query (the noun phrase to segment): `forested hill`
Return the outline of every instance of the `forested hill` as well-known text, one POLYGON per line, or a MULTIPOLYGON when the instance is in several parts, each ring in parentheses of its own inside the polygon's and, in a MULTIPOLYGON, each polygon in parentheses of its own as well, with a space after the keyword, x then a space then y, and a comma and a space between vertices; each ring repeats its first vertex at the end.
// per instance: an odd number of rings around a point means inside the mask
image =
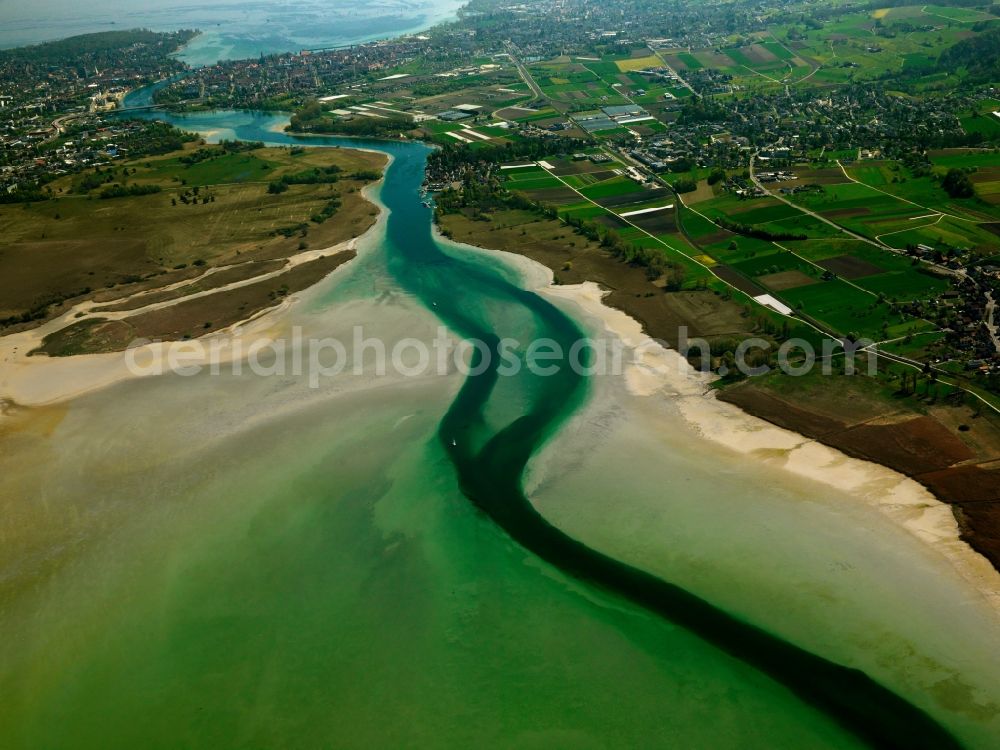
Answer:
POLYGON ((977 35, 962 40, 946 50, 940 55, 939 64, 942 69, 952 70, 963 68, 967 70, 970 80, 980 81, 1000 79, 1000 25, 977 35))
POLYGON ((24 47, 0 51, 0 68, 35 66, 43 68, 76 68, 80 66, 106 68, 117 67, 127 55, 132 63, 144 58, 148 60, 164 58, 190 40, 198 32, 191 30, 163 33, 140 29, 99 32, 70 37, 62 40, 24 47))

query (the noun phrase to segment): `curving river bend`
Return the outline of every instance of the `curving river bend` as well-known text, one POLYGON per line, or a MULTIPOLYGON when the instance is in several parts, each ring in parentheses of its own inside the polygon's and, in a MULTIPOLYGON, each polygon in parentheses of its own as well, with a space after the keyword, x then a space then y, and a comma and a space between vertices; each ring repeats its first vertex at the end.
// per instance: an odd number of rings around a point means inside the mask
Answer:
MULTIPOLYGON (((150 593, 161 574, 134 559, 94 562, 122 580, 71 596, 49 592, 20 623, 35 659, 40 645, 26 630, 64 611, 86 610, 91 623, 78 642, 53 647, 49 672, 16 659, 6 676, 28 676, 0 717, 0 729, 26 744, 73 746, 238 746, 261 741, 269 746, 452 745, 474 739, 500 746, 554 746, 957 747, 960 743, 934 717, 857 669, 840 666, 713 606, 703 598, 575 540, 550 523, 524 495, 524 468, 587 400, 590 383, 565 367, 553 377, 498 377, 493 369, 447 385, 391 383, 397 394, 359 391, 354 406, 327 407, 322 421, 232 432, 222 453, 205 435, 183 435, 210 452, 198 478, 163 493, 169 510, 181 496, 215 497, 205 505, 211 542, 191 542, 198 513, 157 509, 169 540, 135 544, 135 556, 155 550, 174 566, 167 595, 150 593), (249 529, 234 535, 226 519, 234 496, 256 495, 249 529), (282 467, 236 469, 235 437, 250 455, 270 454, 282 467), (448 501, 459 489, 490 521, 448 501), (280 510, 290 494, 305 498, 293 517, 280 510), (112 613, 95 613, 87 599, 119 602, 112 613), (415 550, 414 529, 433 540, 415 550), (151 709, 164 714, 152 722, 140 716, 151 709), (204 602, 220 596, 218 613, 204 602), (143 726, 163 732, 151 741, 143 726), (336 436, 325 419, 338 420, 336 436)), ((379 197, 389 212, 374 252, 361 255, 345 278, 307 311, 323 325, 320 310, 384 316, 390 331, 428 331, 436 316, 456 335, 495 342, 502 337, 549 337, 567 346, 581 335, 581 324, 521 283, 497 260, 464 252, 431 237, 430 213, 417 198, 427 150, 423 145, 310 138, 310 145, 357 146, 385 151, 394 158, 379 197), (393 289, 403 312, 386 309, 386 289, 393 289)), ((217 398, 216 419, 226 419, 228 399, 240 399, 230 419, 251 424, 247 401, 278 398, 257 384, 234 383, 232 396, 199 381, 186 411, 176 382, 128 385, 116 396, 129 405, 159 401, 178 407, 177 426, 217 398)), ((218 138, 235 137, 278 144, 300 142, 277 131, 281 117, 222 112, 174 119, 176 124, 218 138)), ((94 431, 113 429, 107 393, 82 399, 94 431)), ((975 745, 986 736, 961 726, 975 745)))

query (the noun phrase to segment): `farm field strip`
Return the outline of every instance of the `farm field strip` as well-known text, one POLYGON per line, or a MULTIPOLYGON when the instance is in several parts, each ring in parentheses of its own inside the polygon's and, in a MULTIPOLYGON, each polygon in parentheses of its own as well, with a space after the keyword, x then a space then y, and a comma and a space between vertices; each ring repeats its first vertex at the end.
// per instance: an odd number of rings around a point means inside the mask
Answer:
POLYGON ((856 179, 846 169, 839 159, 836 162, 847 179, 856 184, 863 185, 884 195, 912 205, 935 214, 941 213, 952 217, 959 220, 975 223, 974 220, 963 217, 956 216, 947 212, 934 209, 903 197, 886 191, 874 186, 856 179))
MULTIPOLYGON (((640 234, 671 252, 681 256, 683 264, 693 263, 713 277, 720 280, 730 288, 746 297, 755 304, 760 304, 755 301, 751 295, 739 289, 720 277, 707 265, 696 257, 701 253, 690 254, 672 245, 663 239, 645 230, 628 220, 622 218, 594 201, 562 180, 558 175, 552 176, 603 212, 629 225, 640 234)), ((822 333, 821 329, 815 329, 822 333)), ((697 247, 691 249, 696 251, 697 247)))

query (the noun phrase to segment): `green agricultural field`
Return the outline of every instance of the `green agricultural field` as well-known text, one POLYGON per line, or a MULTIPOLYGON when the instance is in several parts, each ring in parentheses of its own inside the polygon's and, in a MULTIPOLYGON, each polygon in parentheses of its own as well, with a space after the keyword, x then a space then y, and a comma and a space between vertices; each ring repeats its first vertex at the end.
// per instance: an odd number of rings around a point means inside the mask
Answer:
POLYGON ((649 105, 656 104, 661 101, 665 94, 671 92, 670 87, 660 86, 649 83, 641 87, 647 90, 645 94, 633 96, 633 100, 636 104, 643 105, 649 105))
POLYGON ((617 230, 617 231, 622 240, 628 242, 633 242, 644 237, 648 237, 647 233, 641 229, 630 226, 617 230))
POLYGON ((876 275, 854 280, 855 284, 877 294, 883 294, 891 300, 906 301, 921 299, 925 300, 935 298, 949 289, 951 284, 945 279, 915 268, 876 275))
POLYGON ((589 175, 582 174, 580 175, 566 175, 561 177, 562 181, 574 188, 579 189, 585 187, 593 182, 592 179, 588 179, 589 175))
MULTIPOLYGON (((958 220, 945 216, 936 221, 929 221, 916 228, 897 232, 881 239, 895 247, 905 247, 909 245, 925 244, 933 247, 938 246, 977 249, 984 253, 995 252, 1000 243, 1000 237, 972 222, 958 220)), ((922 222, 912 222, 918 225, 922 222)))
POLYGON ((842 237, 842 231, 804 213, 799 213, 794 216, 760 225, 762 229, 777 234, 782 233, 800 235, 804 235, 809 238, 842 237))
POLYGON ((901 301, 932 298, 950 289, 950 282, 945 278, 931 272, 923 265, 914 265, 911 258, 882 249, 858 240, 811 240, 796 242, 782 243, 793 252, 814 263, 820 263, 831 258, 849 257, 857 259, 884 272, 851 279, 852 283, 876 294, 883 293, 889 298, 901 301))
POLYGON ((715 223, 691 210, 682 210, 680 214, 682 224, 687 233, 695 239, 706 236, 718 233, 721 229, 715 223))
POLYGON ((420 124, 420 128, 427 131, 432 134, 436 135, 461 130, 462 126, 456 123, 445 122, 438 120, 428 120, 420 124))
POLYGON ((654 133, 660 133, 667 132, 668 128, 663 123, 653 120, 652 120, 634 124, 628 126, 628 129, 640 131, 644 135, 654 133))
POLYGON ((516 122, 523 123, 535 122, 538 121, 561 117, 560 113, 551 108, 544 108, 533 114, 527 114, 522 117, 513 118, 516 122))
POLYGON ((791 60, 795 55, 783 45, 776 42, 764 42, 760 44, 772 54, 780 60, 791 60))
POLYGON ((518 180, 509 184, 509 188, 521 191, 541 190, 561 187, 562 183, 555 178, 546 176, 535 179, 530 179, 518 180))
POLYGON ((478 132, 488 135, 494 138, 502 138, 510 140, 516 139, 521 137, 510 129, 505 127, 476 125, 475 128, 478 132))
POLYGON ((900 316, 891 313, 888 304, 878 302, 877 297, 838 279, 781 291, 778 296, 792 306, 843 335, 851 333, 875 339, 883 339, 883 328, 904 322, 900 316))
POLYGON ((930 353, 930 347, 944 339, 945 333, 935 332, 920 333, 909 338, 880 345, 880 350, 912 359, 923 359, 928 357, 930 353))
POLYGON ((963 23, 974 23, 978 21, 993 20, 995 17, 983 12, 970 8, 938 6, 936 5, 927 5, 922 8, 922 12, 930 16, 954 20, 963 23))
POLYGON ((816 83, 838 84, 847 82, 849 79, 849 71, 842 68, 820 68, 813 76, 811 80, 818 82, 816 83))
POLYGON ((738 222, 751 225, 759 225, 803 215, 798 210, 784 203, 768 201, 768 205, 764 205, 758 208, 728 213, 729 217, 738 222))
POLYGON ((994 150, 975 150, 956 149, 944 151, 931 152, 930 156, 932 163, 936 166, 948 168, 954 167, 959 168, 1000 167, 1000 151, 994 150))
MULTIPOLYGON (((880 190, 916 204, 930 212, 937 211, 961 215, 978 220, 982 219, 983 215, 994 216, 1000 221, 1000 207, 994 208, 978 200, 972 199, 952 199, 941 186, 939 180, 931 176, 915 177, 900 165, 889 162, 881 162, 873 165, 849 168, 848 172, 856 179, 880 190)), ((938 178, 946 171, 944 167, 936 168, 938 178)))
POLYGON ((278 164, 260 157, 252 153, 237 153, 221 156, 190 165, 183 164, 179 157, 151 162, 152 168, 143 170, 129 181, 142 184, 181 180, 188 186, 204 186, 227 183, 240 183, 266 181, 278 164))
POLYGON ((570 206, 560 210, 560 215, 564 217, 570 217, 585 220, 590 220, 606 214, 607 210, 601 207, 589 204, 577 206, 570 206))
POLYGON ((910 218, 928 214, 927 209, 903 201, 865 185, 857 183, 843 183, 823 186, 822 192, 799 193, 792 197, 795 202, 821 214, 838 224, 854 231, 873 238, 888 233, 898 231, 910 218))
POLYGON ((775 253, 765 255, 737 262, 730 262, 730 265, 746 275, 752 277, 779 273, 792 270, 801 272, 809 276, 817 277, 822 274, 812 265, 789 252, 780 251, 775 253))
POLYGON ((932 71, 936 68, 937 62, 937 58, 921 53, 909 53, 902 55, 903 61, 903 69, 908 72, 932 71))
POLYGON ((595 208, 592 203, 580 199, 576 201, 561 201, 558 206, 558 210, 561 216, 562 215, 567 212, 574 212, 579 210, 595 208))
POLYGON ((534 166, 514 169, 503 170, 503 174, 507 182, 519 182, 527 180, 535 180, 540 178, 549 177, 548 172, 540 167, 534 166))
POLYGON ((894 175, 891 174, 892 170, 888 163, 880 162, 875 163, 868 163, 856 166, 849 167, 847 170, 851 177, 868 185, 882 188, 889 183, 894 175))
MULTIPOLYGON (((943 85, 948 73, 935 71, 935 63, 943 50, 961 39, 967 32, 962 24, 971 20, 984 20, 990 16, 970 9, 948 8, 940 15, 933 15, 935 6, 927 6, 927 12, 921 12, 922 5, 848 13, 825 20, 821 29, 803 29, 798 25, 795 31, 803 37, 787 43, 788 48, 798 55, 820 63, 821 67, 810 77, 810 81, 818 84, 870 79, 905 70, 918 76, 926 72, 923 81, 929 83, 936 80, 943 85), (891 29, 898 22, 910 25, 906 32, 873 35, 877 23, 891 29), (844 62, 849 62, 857 67, 843 68, 844 62)), ((764 42, 765 49, 787 63, 787 56, 774 46, 764 42)), ((771 29, 777 39, 787 34, 787 28, 777 27, 771 29)), ((803 75, 812 69, 810 65, 804 69, 803 75)))
POLYGON ((872 201, 881 201, 885 197, 880 193, 864 185, 850 182, 827 185, 822 186, 822 192, 816 193, 796 194, 793 199, 819 211, 840 207, 846 205, 850 207, 856 202, 860 205, 865 205, 872 201))
POLYGON ((698 168, 696 167, 687 172, 665 172, 660 175, 667 183, 672 185, 681 180, 688 179, 697 182, 706 179, 712 170, 709 168, 698 168))
POLYGON ((587 187, 579 191, 587 197, 594 200, 633 193, 638 193, 637 200, 641 200, 642 188, 634 181, 625 177, 618 176, 587 187))
POLYGON ((858 241, 856 246, 851 250, 850 254, 866 262, 879 267, 888 272, 898 272, 914 270, 913 259, 903 254, 888 251, 867 243, 858 241))
POLYGON ((826 238, 800 241, 788 241, 781 244, 793 252, 813 262, 821 261, 829 258, 847 255, 857 255, 873 263, 864 254, 867 249, 875 249, 869 244, 860 240, 840 238, 826 238))
POLYGON ((673 204, 674 200, 669 197, 661 197, 653 200, 631 203, 623 206, 615 207, 612 210, 620 214, 650 208, 657 208, 673 204))
POLYGON ((985 138, 994 139, 1000 136, 1000 119, 990 111, 981 114, 975 115, 970 114, 960 117, 960 121, 963 128, 966 132, 973 133, 981 133, 985 138))
POLYGON ((731 48, 723 50, 724 54, 727 56, 737 64, 752 67, 755 65, 754 61, 749 59, 740 48, 731 48))
POLYGON ((618 59, 629 59, 618 56, 606 56, 603 61, 586 61, 582 63, 583 67, 600 77, 611 77, 616 76, 622 72, 618 65, 616 64, 618 59))
POLYGON ((507 170, 502 173, 505 185, 510 189, 514 189, 519 187, 523 183, 552 177, 543 170, 526 169, 524 170, 507 170), (520 172, 522 171, 526 173, 522 176, 513 177, 512 173, 520 172))
POLYGON ((677 58, 681 60, 688 69, 693 70, 697 70, 704 67, 702 63, 693 55, 687 52, 681 52, 676 55, 677 58))
POLYGON ((734 264, 744 261, 768 257, 785 252, 774 244, 760 239, 733 235, 731 239, 727 239, 704 247, 704 252, 711 257, 721 263, 734 264))
POLYGON ((769 198, 745 200, 733 195, 724 194, 715 198, 696 203, 698 211, 711 218, 725 217, 733 221, 775 233, 802 234, 811 237, 825 237, 839 235, 838 230, 788 205, 769 198))
POLYGON ((704 285, 711 289, 722 291, 729 288, 705 268, 703 264, 695 259, 700 255, 699 251, 691 246, 680 234, 661 234, 654 238, 647 235, 635 238, 632 243, 640 247, 662 251, 671 262, 676 263, 684 269, 685 275, 684 289, 694 289, 704 285))

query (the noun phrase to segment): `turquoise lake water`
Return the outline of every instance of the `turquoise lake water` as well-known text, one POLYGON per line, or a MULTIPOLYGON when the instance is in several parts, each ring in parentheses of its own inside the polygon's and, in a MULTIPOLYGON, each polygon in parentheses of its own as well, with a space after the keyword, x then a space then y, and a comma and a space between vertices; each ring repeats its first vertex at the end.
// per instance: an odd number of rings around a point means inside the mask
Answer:
MULTIPOLYGON (((566 373, 559 376, 386 378, 352 375, 315 391, 296 378, 168 377, 129 382, 75 401, 52 436, 28 440, 0 464, 11 491, 24 499, 24 518, 10 519, 3 532, 45 524, 66 530, 50 553, 56 572, 16 589, 0 616, 0 744, 17 748, 242 747, 731 747, 750 748, 949 747, 953 741, 986 749, 997 724, 996 692, 989 692, 989 647, 974 644, 978 614, 970 609, 963 638, 939 638, 950 607, 970 606, 963 591, 929 582, 918 598, 909 593, 937 563, 923 559, 920 544, 849 510, 828 512, 844 500, 722 454, 713 459, 678 427, 677 444, 651 457, 626 442, 602 444, 592 467, 558 468, 568 419, 606 420, 611 385, 566 373), (677 506, 674 567, 654 577, 619 563, 640 533, 585 548, 541 516, 520 490, 523 466, 541 450, 551 467, 542 507, 577 506, 593 530, 629 518, 631 498, 655 489, 662 508, 677 506), (860 572, 803 583, 781 567, 783 553, 824 570, 853 547, 860 572), (753 544, 754 523, 728 521, 719 494, 755 505, 757 521, 786 527, 769 545, 753 544), (795 626, 826 605, 831 606, 824 631, 795 626), (951 672, 964 659, 981 662, 986 678, 968 666, 968 686, 951 672), (794 547, 803 529, 814 535, 806 556, 794 547), (758 571, 757 600, 776 605, 753 610, 752 571, 758 571), (751 609, 755 618, 726 614, 751 609)), ((523 286, 501 259, 434 240, 417 192, 427 151, 423 144, 310 139, 312 145, 373 147, 395 157, 379 196, 390 215, 363 241, 361 256, 311 293, 289 319, 317 335, 349 337, 350 325, 363 320, 373 336, 429 340, 441 320, 457 335, 576 338, 586 325, 523 286)), ((170 118, 209 137, 291 143, 278 115, 223 112, 170 118)), ((640 417, 624 436, 654 444, 640 417)), ((6 571, 7 580, 33 580, 26 571, 6 571)))
POLYGON ((221 59, 244 59, 272 53, 295 52, 305 49, 354 44, 416 32, 453 17, 461 3, 455 0, 384 0, 377 2, 303 0, 295 3, 245 2, 234 0, 169 0, 165 3, 152 3, 147 0, 122 0, 113 4, 82 5, 68 0, 41 0, 28 4, 0 3, 0 48, 32 44, 84 33, 117 29, 148 28, 159 31, 196 28, 202 32, 178 56, 193 66, 213 64, 221 59))

